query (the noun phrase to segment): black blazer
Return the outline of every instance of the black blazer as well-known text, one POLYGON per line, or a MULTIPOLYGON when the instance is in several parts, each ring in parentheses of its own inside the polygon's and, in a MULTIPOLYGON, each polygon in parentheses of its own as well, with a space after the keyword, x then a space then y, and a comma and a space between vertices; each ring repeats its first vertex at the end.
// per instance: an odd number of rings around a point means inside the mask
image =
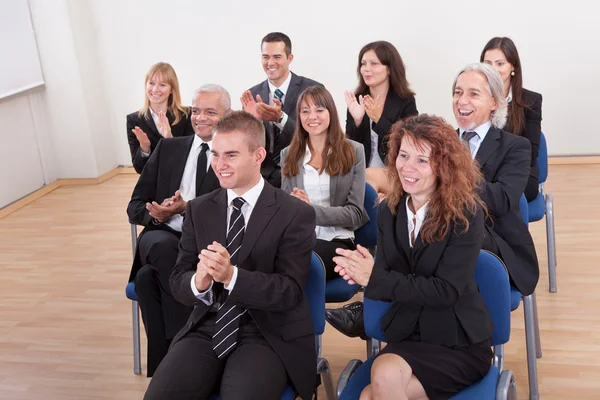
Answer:
POLYGON ((522 100, 525 105, 524 112, 525 125, 520 132, 512 132, 528 139, 531 144, 531 168, 530 175, 537 180, 539 176, 539 169, 537 163, 537 159, 539 152, 539 148, 541 140, 542 103, 542 95, 538 93, 524 89, 523 88, 522 96, 522 100))
MULTIPOLYGON (((139 143, 132 130, 136 125, 146 133, 151 144, 151 152, 154 151, 158 143, 163 137, 159 132, 149 111, 145 118, 140 119, 137 111, 126 116, 127 135, 133 166, 137 173, 141 173, 149 157, 142 157, 139 143)), ((183 114, 181 119, 177 124, 173 125, 174 117, 170 112, 167 112, 167 117, 171 125, 171 132, 174 137, 193 135, 194 133, 189 115, 183 114)))
POLYGON ((474 276, 475 265, 483 242, 484 218, 481 209, 469 219, 469 230, 463 233, 464 226, 451 223, 448 234, 440 240, 429 244, 422 241, 420 232, 415 241, 415 246, 410 249, 407 223, 406 200, 406 195, 400 200, 395 217, 385 201, 379 207, 377 254, 375 264, 365 292, 367 298, 395 302, 382 319, 381 328, 389 342, 398 342, 418 333, 421 341, 450 347, 455 346, 465 347, 488 339, 492 336, 493 325, 482 297, 480 296, 474 276))
POLYGON ((486 204, 490 215, 486 222, 486 228, 493 237, 498 245, 501 257, 508 269, 511 277, 517 288, 525 295, 532 294, 539 278, 539 268, 534 243, 527 227, 521 217, 519 209, 519 200, 524 191, 530 172, 531 148, 530 142, 526 138, 512 134, 497 128, 491 127, 483 140, 475 158, 479 165, 486 182, 482 190, 481 197, 486 204))
MULTIPOLYGON (((152 218, 146 208, 146 203, 154 201, 160 204, 167 198, 173 196, 180 186, 186 162, 195 136, 187 136, 176 138, 170 138, 160 141, 150 156, 146 165, 143 170, 133 191, 132 196, 127 208, 127 213, 130 221, 145 227, 138 238, 138 242, 147 230, 161 229, 170 231, 177 235, 181 233, 173 231, 167 224, 151 225, 152 218)), ((201 187, 201 195, 220 188, 219 180, 210 166, 201 187)), ((136 248, 136 253, 128 281, 133 281, 137 272, 142 266, 138 250, 136 248)))
MULTIPOLYGON (((279 356, 294 387, 303 399, 310 399, 316 384, 316 354, 313 325, 309 305, 303 289, 307 279, 315 237, 315 213, 312 207, 265 182, 265 186, 253 210, 247 226, 238 258, 238 274, 234 289, 229 293, 228 300, 246 308, 269 344, 279 356)), ((197 269, 198 253, 215 240, 222 244, 226 244, 227 190, 221 189, 188 202, 179 247, 178 259, 170 280, 171 290, 175 298, 183 304, 195 306, 188 323, 173 339, 174 344, 201 322, 210 308, 194 296, 189 283, 197 269)), ((222 290, 223 284, 215 283, 212 290, 222 290)))
MULTIPOLYGON (((290 145, 296 126, 296 107, 299 96, 306 88, 313 86, 323 86, 321 83, 305 77, 299 76, 290 71, 291 78, 287 93, 285 93, 285 100, 282 109, 288 116, 287 122, 279 134, 277 143, 279 147, 279 151, 290 145)), ((269 183, 278 188, 281 186, 281 178, 280 167, 273 162, 271 153, 269 154, 262 163, 261 170, 261 174, 269 183)), ((268 102, 270 91, 267 79, 259 84, 249 89, 255 99, 258 93, 264 102, 268 102)), ((272 122, 267 121, 263 121, 265 128, 265 132, 270 131, 272 122)), ((266 149, 269 150, 270 146, 269 139, 269 135, 266 134, 266 149)))
MULTIPOLYGON (((373 129, 378 135, 378 154, 385 163, 388 150, 387 144, 390 130, 392 125, 399 120, 418 113, 414 96, 402 99, 397 93, 390 89, 386 97, 382 114, 378 122, 373 125, 373 129)), ((357 127, 354 120, 349 111, 347 111, 346 128, 346 135, 353 140, 363 144, 365 151, 367 169, 369 167, 371 159, 371 129, 370 125, 371 121, 366 113, 363 118, 361 124, 357 127)), ((364 96, 369 93, 363 93, 364 96)))

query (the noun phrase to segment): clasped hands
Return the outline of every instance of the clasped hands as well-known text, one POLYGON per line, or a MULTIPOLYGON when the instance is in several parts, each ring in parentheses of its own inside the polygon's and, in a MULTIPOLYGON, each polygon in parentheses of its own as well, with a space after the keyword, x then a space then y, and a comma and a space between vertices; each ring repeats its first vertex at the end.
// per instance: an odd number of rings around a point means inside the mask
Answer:
POLYGON ((160 205, 155 201, 146 203, 146 209, 148 210, 151 217, 160 223, 162 223, 169 219, 173 215, 182 213, 185 209, 187 202, 182 198, 180 190, 177 190, 174 195, 163 200, 163 201, 160 205))
POLYGON ((365 112, 374 123, 378 123, 383 111, 384 103, 379 95, 374 98, 369 95, 359 95, 358 100, 352 91, 345 91, 345 98, 349 112, 354 120, 356 126, 360 125, 365 114, 365 112))
POLYGON ((224 286, 228 286, 232 278, 234 269, 230 261, 230 256, 226 248, 214 240, 207 248, 201 251, 198 257, 199 259, 195 279, 195 285, 199 292, 205 291, 209 288, 212 281, 223 283, 224 286))
POLYGON ((350 250, 339 248, 335 249, 337 254, 333 259, 336 265, 334 269, 338 274, 350 284, 358 284, 362 286, 367 286, 374 264, 374 259, 368 250, 368 249, 358 244, 356 250, 350 250))
POLYGON ((280 101, 276 98, 273 99, 274 105, 265 104, 264 102, 258 93, 255 100, 252 95, 252 94, 248 89, 242 93, 242 95, 240 99, 244 110, 250 113, 255 117, 260 120, 275 122, 279 120, 282 115, 282 106, 280 101))

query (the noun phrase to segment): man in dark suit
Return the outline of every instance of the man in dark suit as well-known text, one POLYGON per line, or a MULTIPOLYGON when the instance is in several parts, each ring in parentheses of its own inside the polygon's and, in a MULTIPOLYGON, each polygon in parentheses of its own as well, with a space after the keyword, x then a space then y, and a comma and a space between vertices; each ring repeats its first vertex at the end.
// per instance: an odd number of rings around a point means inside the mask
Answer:
POLYGON ((280 151, 289 145, 296 127, 296 106, 299 95, 309 86, 323 86, 318 82, 292 73, 288 68, 293 59, 291 40, 287 35, 279 32, 273 32, 266 35, 261 41, 262 65, 268 79, 253 87, 242 94, 241 100, 244 110, 249 112, 262 121, 265 127, 267 156, 262 166, 261 171, 262 176, 275 187, 280 187, 281 183, 280 162, 280 151))
POLYGON ((507 103, 503 93, 503 85, 501 77, 491 66, 482 63, 469 65, 462 69, 455 80, 453 87, 453 109, 458 125, 461 139, 467 143, 473 157, 478 163, 486 182, 481 192, 482 200, 486 203, 489 214, 487 220, 483 248, 491 251, 501 257, 509 272, 511 280, 515 287, 525 295, 533 294, 539 278, 539 268, 534 243, 526 225, 522 220, 519 209, 519 201, 527 183, 530 171, 531 145, 527 139, 502 130, 507 117, 507 103))
POLYGON ((291 384, 302 399, 310 399, 316 384, 316 356, 313 327, 309 306, 303 290, 308 274, 312 250, 315 243, 315 213, 312 207, 265 182, 260 173, 260 166, 266 156, 263 124, 247 112, 236 110, 219 122, 213 141, 212 165, 223 188, 193 200, 187 204, 177 262, 170 281, 171 289, 176 299, 195 308, 184 328, 177 334, 167 355, 156 372, 146 392, 145 399, 207 399, 216 392, 224 399, 279 399, 286 385, 291 384))
POLYGON ((179 241, 186 202, 202 194, 211 192, 220 187, 218 180, 210 165, 212 138, 217 123, 230 110, 230 97, 225 89, 217 85, 204 85, 195 92, 192 104, 191 118, 195 135, 161 140, 145 165, 134 190, 127 211, 130 221, 145 227, 139 238, 129 281, 134 281, 148 340, 148 377, 152 375, 166 354, 172 338, 184 325, 192 310, 190 306, 185 306, 174 299, 169 288, 169 278, 176 261, 179 241))

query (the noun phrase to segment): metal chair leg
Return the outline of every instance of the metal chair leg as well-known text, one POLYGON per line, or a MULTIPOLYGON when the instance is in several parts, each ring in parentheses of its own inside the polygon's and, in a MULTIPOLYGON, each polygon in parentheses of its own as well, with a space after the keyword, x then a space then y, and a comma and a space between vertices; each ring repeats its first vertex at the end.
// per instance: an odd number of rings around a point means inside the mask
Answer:
POLYGON ((533 316, 534 320, 535 332, 536 356, 538 358, 542 358, 542 352, 539 322, 537 303, 537 297, 535 291, 532 295, 533 316))
POLYGON ((130 223, 131 231, 132 255, 135 260, 136 245, 137 243, 137 225, 132 223, 130 223))
POLYGON ((548 262, 549 284, 549 290, 552 294, 557 292, 556 272, 556 267, 557 263, 556 258, 555 230, 554 225, 554 220, 553 199, 551 194, 545 194, 546 212, 546 226, 547 242, 548 262))
POLYGON ((375 356, 380 352, 381 348, 381 343, 378 339, 368 338, 366 342, 367 348, 367 359, 368 359, 375 356))
POLYGON ((525 325, 526 347, 528 369, 529 387, 529 396, 530 400, 539 400, 539 390, 537 370, 537 365, 535 335, 535 323, 534 318, 533 295, 523 296, 524 314, 525 325))
POLYGON ((317 367, 319 373, 322 377, 326 393, 327 399, 330 400, 337 400, 337 396, 336 392, 334 388, 332 376, 330 366, 328 360, 324 358, 319 358, 317 367))
POLYGON ((497 367, 500 372, 504 371, 504 344, 494 345, 494 359, 493 364, 497 367))
POLYGON ((132 301, 132 314, 133 336, 133 346, 134 368, 134 373, 139 375, 142 371, 141 370, 141 363, 140 340, 140 321, 139 310, 137 301, 132 301))

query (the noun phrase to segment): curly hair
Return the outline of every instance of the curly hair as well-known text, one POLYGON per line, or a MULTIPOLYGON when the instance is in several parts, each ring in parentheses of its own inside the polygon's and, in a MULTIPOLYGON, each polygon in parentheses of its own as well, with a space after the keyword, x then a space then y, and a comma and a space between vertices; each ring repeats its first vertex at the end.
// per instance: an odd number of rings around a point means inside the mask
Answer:
POLYGON ((455 130, 440 117, 426 114, 422 114, 396 122, 392 127, 390 132, 389 151, 387 157, 387 173, 391 189, 385 200, 391 212, 395 215, 404 192, 396 165, 396 160, 398 156, 403 138, 408 137, 418 146, 428 145, 431 149, 430 160, 431 167, 436 177, 436 189, 429 199, 427 210, 427 215, 420 232, 424 241, 430 243, 439 240, 447 235, 452 221, 464 227, 463 233, 469 229, 469 218, 477 212, 479 206, 486 212, 485 205, 479 196, 478 189, 483 185, 483 178, 467 147, 460 140, 455 130))

